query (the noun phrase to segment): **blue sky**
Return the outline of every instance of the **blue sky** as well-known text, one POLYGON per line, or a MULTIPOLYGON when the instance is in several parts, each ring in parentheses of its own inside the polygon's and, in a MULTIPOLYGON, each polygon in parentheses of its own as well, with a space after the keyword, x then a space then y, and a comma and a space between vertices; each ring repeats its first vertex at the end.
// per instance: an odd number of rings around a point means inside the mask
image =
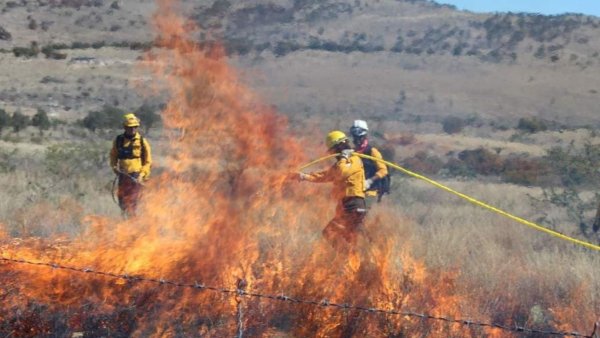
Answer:
POLYGON ((572 13, 581 13, 591 15, 600 16, 600 0, 434 0, 439 3, 455 5, 458 9, 462 9, 477 12, 525 12, 538 13, 550 15, 562 14, 567 12, 572 13))

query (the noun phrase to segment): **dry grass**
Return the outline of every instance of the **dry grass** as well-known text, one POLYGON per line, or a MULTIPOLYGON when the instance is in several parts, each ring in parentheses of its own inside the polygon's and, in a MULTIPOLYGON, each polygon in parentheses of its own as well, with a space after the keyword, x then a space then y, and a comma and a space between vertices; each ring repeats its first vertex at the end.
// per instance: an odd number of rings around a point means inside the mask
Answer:
MULTIPOLYGON (((547 324, 572 324, 564 329, 580 328, 591 323, 590 315, 595 313, 600 296, 600 272, 592 268, 600 263, 597 254, 539 232, 481 208, 415 179, 395 176, 393 194, 375 207, 367 222, 367 231, 377 244, 392 243, 393 260, 387 263, 387 269, 402 271, 412 278, 413 266, 402 258, 401 253, 408 250, 415 259, 423 262, 430 279, 443 278, 438 282, 453 283, 440 289, 462 296, 462 315, 468 317, 509 320, 495 316, 508 314, 535 326, 547 324), (576 308, 584 314, 575 323, 567 311, 576 308), (538 319, 538 309, 545 318, 538 319)), ((100 215, 119 219, 119 213, 107 190, 110 177, 108 170, 99 170, 99 176, 92 177, 84 175, 75 178, 70 182, 54 182, 45 175, 41 160, 43 153, 32 151, 23 154, 20 160, 25 170, 0 174, 0 221, 10 235, 19 237, 68 235, 75 236, 86 229, 85 215, 100 215)), ((442 183, 523 218, 535 221, 544 215, 551 214, 555 229, 569 235, 592 241, 598 241, 597 237, 583 238, 576 226, 570 222, 565 212, 545 205, 543 210, 530 196, 541 197, 541 189, 487 182, 447 180, 442 183)), ((274 255, 272 248, 288 252, 303 252, 307 246, 326 252, 326 245, 321 245, 320 230, 333 210, 323 205, 323 218, 305 220, 306 226, 291 233, 284 246, 276 240, 283 237, 266 232, 257 236, 265 255, 274 255)), ((343 257, 336 257, 332 265, 340 264, 340 274, 351 268, 344 263, 343 257)), ((163 162, 165 157, 158 142, 156 149, 158 162, 163 162)), ((309 195, 322 193, 321 188, 303 187, 309 195)), ((282 262, 284 268, 291 273, 305 266, 290 266, 282 262)), ((364 253, 384 249, 363 244, 364 253)), ((310 256, 306 259, 319 259, 320 256, 310 256)), ((305 260, 304 265, 314 264, 305 260)))
POLYGON ((0 218, 11 235, 19 237, 36 236, 45 237, 58 234, 77 235, 84 229, 83 224, 84 217, 91 214, 118 217, 120 209, 114 203, 110 195, 110 181, 105 177, 99 179, 91 178, 75 178, 67 182, 53 182, 49 180, 41 173, 22 172, 17 172, 0 174, 0 184, 3 188, 0 193, 0 218))
POLYGON ((589 124, 596 111, 597 96, 590 92, 591 88, 600 88, 597 75, 598 67, 582 71, 568 67, 551 68, 531 60, 523 60, 515 64, 486 64, 467 58, 456 59, 446 56, 417 56, 388 53, 353 53, 347 54, 310 51, 302 51, 278 59, 267 54, 260 61, 240 59, 234 61, 252 75, 248 80, 252 86, 264 94, 267 100, 276 104, 284 111, 300 114, 352 117, 358 115, 370 119, 385 116, 387 120, 403 120, 412 114, 427 118, 439 117, 450 114, 465 117, 476 113, 484 119, 507 121, 516 125, 517 118, 535 116, 571 124, 589 124), (406 99, 401 112, 391 113, 392 108, 399 97, 401 91, 405 91, 406 99))
MULTIPOLYGON (((523 308, 527 315, 534 306, 540 305, 549 318, 553 307, 557 312, 576 307, 583 313, 590 324, 597 310, 597 303, 600 298, 600 272, 593 268, 598 264, 600 259, 597 253, 539 232, 486 210, 477 207, 459 198, 412 179, 405 179, 396 185, 393 201, 387 201, 382 210, 395 209, 404 217, 398 220, 399 232, 389 236, 412 234, 403 240, 413 249, 414 256, 423 260, 430 271, 458 271, 458 277, 456 282, 461 293, 473 298, 472 307, 482 306, 492 313, 502 313, 506 304, 523 308)), ((535 221, 544 211, 533 207, 528 196, 541 194, 539 189, 519 187, 512 185, 449 181, 444 184, 526 219, 535 221)), ((600 238, 596 236, 585 238, 563 213, 557 230, 581 239, 598 243, 600 238)), ((555 315, 554 320, 560 323, 560 315, 555 315)))
POLYGON ((50 117, 71 121, 82 118, 90 111, 106 105, 116 105, 131 109, 141 105, 142 100, 133 89, 122 90, 129 87, 129 82, 137 79, 133 64, 139 52, 122 49, 108 48, 101 49, 69 50, 67 60, 51 60, 42 58, 30 59, 17 58, 10 54, 0 54, 0 70, 5 74, 0 81, 0 85, 11 99, 0 99, 0 107, 11 113, 20 109, 24 114, 31 115, 35 114, 37 107, 42 107, 47 111, 50 117), (94 59, 88 62, 78 62, 72 60, 86 57, 94 59), (30 93, 27 95, 14 95, 14 93, 30 93))
POLYGON ((420 134, 416 139, 416 144, 412 145, 405 150, 405 156, 411 156, 415 153, 424 150, 443 156, 450 152, 459 152, 463 150, 471 150, 483 147, 490 150, 500 149, 502 155, 515 154, 524 154, 528 156, 538 157, 546 155, 546 150, 544 146, 537 144, 527 144, 519 142, 514 142, 498 139, 494 139, 494 134, 486 138, 467 135, 426 134, 420 134))
MULTIPOLYGON (((118 216, 118 208, 112 201, 110 193, 111 182, 110 171, 102 170, 91 172, 81 172, 78 165, 90 159, 78 158, 73 154, 73 158, 66 158, 51 162, 47 159, 48 146, 59 147, 68 146, 73 143, 54 144, 54 142, 41 145, 25 143, 6 143, 3 148, 5 155, 1 161, 0 182, 0 218, 11 235, 20 237, 25 236, 40 236, 44 237, 57 234, 76 235, 83 229, 83 218, 90 214, 118 216)), ((91 154, 98 141, 88 140, 81 144, 91 154)))

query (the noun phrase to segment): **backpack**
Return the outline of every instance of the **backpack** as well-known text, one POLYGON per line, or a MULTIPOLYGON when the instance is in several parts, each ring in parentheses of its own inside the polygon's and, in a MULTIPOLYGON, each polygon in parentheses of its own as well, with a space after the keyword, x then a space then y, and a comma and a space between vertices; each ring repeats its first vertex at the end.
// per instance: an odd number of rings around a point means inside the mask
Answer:
MULTIPOLYGON (((384 194, 389 194, 391 186, 391 177, 389 173, 389 167, 388 169, 388 174, 382 178, 376 181, 372 185, 369 190, 376 190, 378 194, 378 202, 380 202, 384 194)), ((372 177, 375 173, 377 169, 376 168, 375 161, 368 159, 363 159, 363 163, 365 168, 365 177, 372 177)), ((373 156, 372 153, 373 146, 368 145, 364 152, 365 155, 373 156)))
POLYGON ((390 193, 391 183, 391 176, 388 171, 388 174, 375 183, 379 183, 377 188, 378 194, 378 202, 380 202, 384 194, 388 194, 390 193))

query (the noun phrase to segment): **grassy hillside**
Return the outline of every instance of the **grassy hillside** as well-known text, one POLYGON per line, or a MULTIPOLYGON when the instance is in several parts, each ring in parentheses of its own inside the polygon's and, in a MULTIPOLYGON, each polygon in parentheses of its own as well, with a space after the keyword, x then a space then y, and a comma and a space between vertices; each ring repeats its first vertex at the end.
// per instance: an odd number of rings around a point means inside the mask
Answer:
MULTIPOLYGON (((198 40, 221 40, 232 57, 232 62, 247 74, 246 81, 285 113, 300 120, 315 115, 354 117, 406 122, 416 119, 439 122, 446 115, 465 117, 476 115, 487 121, 500 121, 515 125, 519 117, 535 116, 569 125, 597 125, 595 106, 600 86, 598 79, 600 40, 600 19, 579 15, 546 16, 517 14, 473 14, 427 1, 236 1, 220 0, 205 2, 185 1, 180 5, 198 25, 205 29, 198 40)), ((108 104, 129 108, 142 104, 144 94, 134 90, 115 90, 137 80, 130 66, 143 49, 152 46, 153 36, 150 21, 155 4, 151 1, 104 2, 90 1, 26 2, 8 1, 1 10, 2 26, 6 33, 1 40, 3 73, 8 74, 0 92, 0 104, 6 107, 34 108, 40 106, 64 114, 75 106, 77 114, 108 104), (41 82, 45 75, 33 76, 51 70, 59 73, 41 82), (51 95, 57 90, 62 94, 58 98, 51 95), (32 49, 37 56, 26 57, 32 49)))

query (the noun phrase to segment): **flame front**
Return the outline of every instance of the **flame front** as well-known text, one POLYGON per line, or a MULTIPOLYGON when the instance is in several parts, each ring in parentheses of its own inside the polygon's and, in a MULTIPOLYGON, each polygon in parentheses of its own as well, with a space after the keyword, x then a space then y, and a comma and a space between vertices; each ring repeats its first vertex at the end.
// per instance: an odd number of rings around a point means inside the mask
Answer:
MULTIPOLYGON (((321 230, 334 211, 336 201, 329 200, 327 186, 301 185, 286 178, 307 160, 305 148, 323 146, 311 140, 315 135, 296 136, 289 130, 286 119, 262 103, 259 98, 243 85, 227 62, 220 46, 197 44, 191 36, 195 28, 173 10, 174 2, 162 0, 155 18, 158 48, 148 53, 142 62, 155 76, 156 87, 168 87, 170 100, 162 113, 165 129, 171 132, 166 151, 168 170, 153 178, 147 186, 138 217, 125 222, 89 216, 87 232, 75 240, 11 240, 0 231, 2 256, 91 268, 95 270, 188 283, 196 282, 232 289, 243 279, 248 290, 269 295, 287 295, 295 298, 401 311, 425 309, 432 314, 493 320, 483 304, 475 304, 468 294, 469 286, 456 286, 459 270, 429 272, 423 263, 411 257, 409 244, 400 236, 391 236, 400 224, 411 222, 389 208, 369 219, 357 245, 346 250, 335 250, 321 236, 321 230)), ((250 297, 237 298, 228 293, 114 279, 62 270, 3 263, 0 267, 0 325, 10 325, 13 336, 64 335, 79 332, 92 336, 233 336, 241 318, 245 332, 250 336, 337 337, 357 336, 456 337, 507 336, 498 330, 422 320, 412 316, 386 315, 250 297), (238 314, 238 302, 244 315, 238 314)))

